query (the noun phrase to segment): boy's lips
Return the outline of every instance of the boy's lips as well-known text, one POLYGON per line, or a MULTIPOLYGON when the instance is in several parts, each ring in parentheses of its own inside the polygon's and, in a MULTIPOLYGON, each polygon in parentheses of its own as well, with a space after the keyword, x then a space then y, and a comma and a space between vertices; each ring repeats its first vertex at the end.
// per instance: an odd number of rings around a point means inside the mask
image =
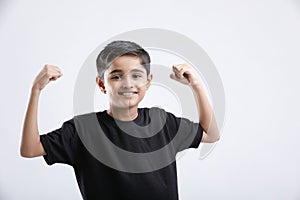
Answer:
POLYGON ((134 91, 126 91, 122 92, 118 92, 119 95, 124 96, 132 96, 138 94, 138 92, 134 91))

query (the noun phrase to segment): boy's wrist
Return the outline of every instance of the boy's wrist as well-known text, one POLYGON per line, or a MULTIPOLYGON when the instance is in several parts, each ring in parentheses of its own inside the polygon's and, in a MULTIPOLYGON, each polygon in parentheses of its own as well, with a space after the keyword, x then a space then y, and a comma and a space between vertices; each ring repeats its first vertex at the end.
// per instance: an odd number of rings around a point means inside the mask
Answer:
POLYGON ((190 81, 190 86, 193 88, 198 88, 196 89, 202 88, 202 84, 201 83, 200 78, 197 77, 197 78, 192 79, 191 83, 190 81))
POLYGON ((202 90, 203 88, 203 87, 200 81, 196 81, 198 82, 194 82, 193 84, 190 84, 191 88, 195 90, 202 90))
POLYGON ((32 86, 31 90, 31 94, 34 94, 39 95, 41 92, 41 90, 35 86, 32 86))

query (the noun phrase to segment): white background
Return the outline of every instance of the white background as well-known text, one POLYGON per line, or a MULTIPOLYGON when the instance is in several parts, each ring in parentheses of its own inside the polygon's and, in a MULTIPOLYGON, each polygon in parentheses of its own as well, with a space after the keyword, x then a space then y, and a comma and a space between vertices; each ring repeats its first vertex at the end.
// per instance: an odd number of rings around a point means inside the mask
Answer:
MULTIPOLYGON (((107 1, 73 1, 69 0, 51 1, 28 0, 24 1, 2 0, 0 4, 0 44, 1 88, 0 193, 0 200, 37 199, 82 199, 71 167, 57 164, 48 167, 42 158, 26 159, 20 157, 19 148, 21 131, 31 85, 36 75, 46 63, 57 65, 62 69, 64 77, 46 87, 41 96, 39 108, 39 127, 41 134, 62 126, 62 122, 73 116, 73 93, 75 81, 81 66, 90 53, 100 44, 111 37, 120 33, 140 28, 159 28, 172 30, 185 35, 199 44, 207 53, 216 65, 222 79, 226 96, 226 121, 222 131, 222 137, 215 149, 206 159, 200 161, 198 150, 188 152, 179 160, 178 167, 180 196, 182 200, 210 199, 300 199, 300 138, 299 107, 300 97, 299 92, 300 58, 300 2, 296 0, 229 0, 225 1, 217 0, 207 1, 197 0, 107 1)), ((148 94, 147 98, 159 99, 148 94)))

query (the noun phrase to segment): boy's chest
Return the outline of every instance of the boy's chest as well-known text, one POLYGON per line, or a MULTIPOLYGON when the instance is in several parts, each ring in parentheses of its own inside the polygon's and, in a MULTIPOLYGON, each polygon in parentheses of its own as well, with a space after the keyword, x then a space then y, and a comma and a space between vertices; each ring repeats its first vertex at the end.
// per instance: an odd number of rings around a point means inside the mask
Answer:
POLYGON ((143 173, 132 173, 122 172, 112 168, 106 165, 98 160, 86 150, 82 149, 81 154, 77 157, 78 163, 74 168, 79 185, 81 183, 81 187, 84 187, 86 191, 91 191, 88 193, 96 193, 102 191, 101 193, 103 194, 107 193, 107 198, 112 191, 117 192, 122 195, 124 199, 128 198, 129 199, 170 199, 169 196, 171 194, 177 196, 177 183, 176 162, 162 169, 153 172, 143 173), (114 188, 113 191, 108 188, 114 188), (105 189, 105 191, 101 190, 105 189))

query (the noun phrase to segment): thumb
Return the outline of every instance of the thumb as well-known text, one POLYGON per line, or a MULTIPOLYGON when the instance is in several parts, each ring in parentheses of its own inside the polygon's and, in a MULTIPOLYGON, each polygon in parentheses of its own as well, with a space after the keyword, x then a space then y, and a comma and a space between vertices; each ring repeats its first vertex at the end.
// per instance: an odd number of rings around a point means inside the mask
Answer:
POLYGON ((176 80, 177 80, 177 78, 174 73, 171 73, 170 76, 171 79, 176 80))

